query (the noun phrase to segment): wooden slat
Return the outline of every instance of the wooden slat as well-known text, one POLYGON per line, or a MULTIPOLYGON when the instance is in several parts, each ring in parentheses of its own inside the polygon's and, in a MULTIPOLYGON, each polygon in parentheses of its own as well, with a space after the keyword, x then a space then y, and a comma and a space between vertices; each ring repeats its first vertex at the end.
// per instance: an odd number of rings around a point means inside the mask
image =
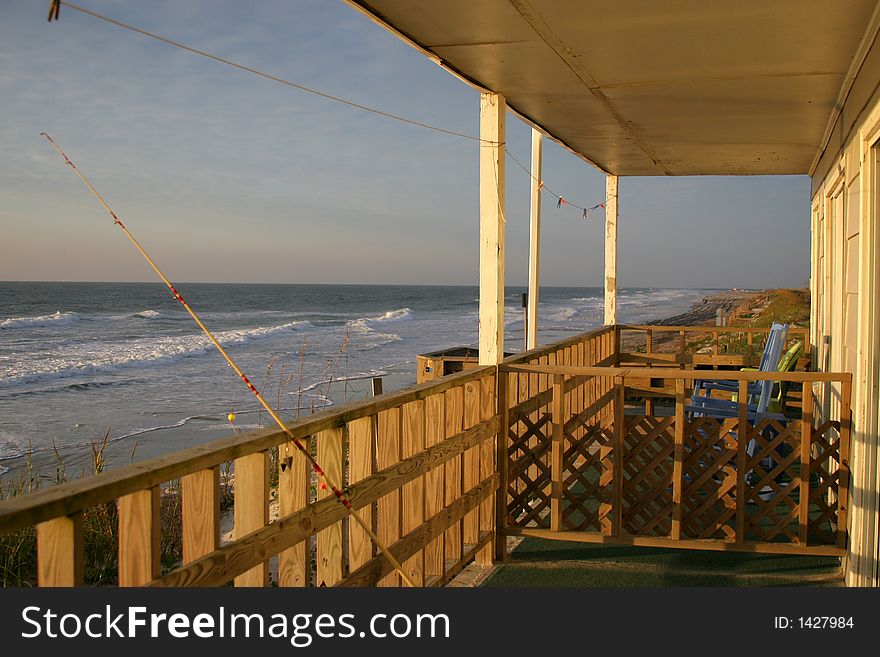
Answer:
MULTIPOLYGON (((467 383, 463 388, 463 427, 467 428, 479 424, 481 417, 481 386, 480 381, 467 383)), ((480 480, 480 451, 477 446, 465 453, 462 460, 462 490, 471 490, 480 480)), ((479 537, 479 509, 477 508, 462 520, 462 539, 464 544, 476 544, 479 537)))
POLYGON ((147 490, 129 494, 119 499, 118 504, 119 538, 118 549, 119 585, 123 587, 142 586, 160 574, 160 528, 159 519, 160 492, 157 486, 147 490))
POLYGON ((182 503, 182 557, 184 563, 189 563, 215 550, 220 545, 220 477, 219 468, 214 467, 186 475, 181 479, 182 503))
POLYGON ((685 422, 685 388, 684 381, 680 379, 675 382, 675 414, 673 460, 673 505, 670 537, 676 541, 681 539, 683 510, 682 503, 684 478, 683 474, 685 422))
MULTIPOLYGON (((234 535, 237 540, 264 527, 268 520, 268 452, 261 452, 236 459, 234 468, 235 484, 234 515, 234 535)), ((234 586, 243 587, 265 586, 268 582, 268 561, 262 563, 236 577, 234 586)))
MULTIPOLYGON (((349 464, 349 481, 353 484, 367 478, 374 472, 375 450, 375 417, 360 418, 348 424, 349 464)), ((353 571, 371 559, 375 553, 375 548, 367 532, 356 522, 349 522, 349 564, 353 571)), ((367 527, 372 527, 374 510, 373 505, 368 505, 355 512, 363 520, 367 527)))
MULTIPOLYGON (((489 545, 478 553, 476 558, 477 562, 483 565, 491 564, 494 558, 495 516, 495 497, 498 493, 493 493, 480 504, 480 534, 489 533, 492 538, 489 545)), ((496 379, 494 375, 484 377, 481 381, 481 417, 483 421, 497 416, 495 392, 496 388, 496 379)), ((480 445, 480 479, 484 480, 495 472, 496 447, 495 442, 501 440, 499 434, 492 440, 483 441, 480 445)))
MULTIPOLYGON (((180 568, 151 582, 150 586, 212 586, 223 584, 236 574, 242 572, 343 519, 349 512, 332 496, 327 496, 290 516, 278 520, 241 540, 235 540, 193 563, 180 568)), ((472 447, 493 437, 498 430, 498 417, 493 417, 451 439, 446 440, 386 470, 376 473, 367 479, 351 486, 347 492, 353 508, 359 509, 433 469, 442 469, 442 464, 472 447)))
MULTIPOLYGON (((288 435, 274 428, 243 435, 235 435, 167 455, 108 470, 96 476, 59 485, 31 495, 14 498, 0 502, 0 533, 31 526, 61 516, 70 515, 96 505, 113 501, 126 494, 178 479, 186 474, 221 465, 233 459, 267 450, 287 441, 288 435)), ((370 400, 328 409, 287 424, 293 435, 299 437, 312 435, 322 430, 340 426, 359 418, 439 393, 494 372, 493 367, 479 367, 434 381, 377 397, 370 400)))
POLYGON ((495 559, 499 562, 504 562, 507 556, 506 541, 499 533, 507 526, 507 513, 509 480, 508 475, 509 466, 508 445, 509 441, 510 417, 508 406, 509 376, 506 372, 498 368, 496 384, 497 395, 496 399, 499 425, 496 443, 496 465, 499 476, 498 490, 495 496, 495 527, 496 531, 495 550, 495 559))
MULTIPOLYGON (((318 532, 317 537, 316 568, 316 585, 320 587, 332 586, 342 578, 344 557, 342 524, 341 520, 318 532)), ((319 432, 315 437, 317 444, 317 461, 326 474, 328 480, 337 486, 344 486, 343 476, 344 433, 342 428, 335 428, 319 432)), ((318 499, 330 498, 334 494, 329 486, 323 487, 319 479, 317 495, 318 499)))
MULTIPOLYGON (((403 406, 402 429, 402 458, 408 458, 425 450, 425 402, 420 400, 403 406)), ((425 521, 425 482, 422 476, 402 487, 402 534, 406 536, 417 528, 425 521)), ((425 578, 424 555, 422 551, 418 550, 402 564, 409 578, 418 586, 423 586, 425 578)), ((352 562, 351 569, 353 573, 361 564, 352 562)))
MULTIPOLYGON (((445 435, 445 393, 441 393, 426 399, 426 432, 425 443, 428 448, 442 443, 445 435)), ((443 508, 444 492, 444 467, 437 467, 425 474, 425 516, 431 517, 437 514, 443 508)), ((443 537, 427 544, 424 551, 425 557, 425 576, 439 576, 443 574, 445 560, 443 537)))
POLYGON ((554 532, 550 530, 537 528, 509 527, 503 532, 509 536, 530 536, 539 538, 588 543, 665 548, 671 548, 758 553, 763 554, 785 554, 841 557, 846 553, 845 549, 837 546, 802 546, 791 543, 749 542, 735 543, 726 540, 712 539, 692 539, 676 541, 666 537, 634 536, 628 535, 610 536, 594 532, 574 531, 564 531, 554 532))
MULTIPOLYGON (((386 410, 378 415, 377 434, 377 469, 382 470, 392 466, 401 460, 401 415, 400 408, 386 410)), ((377 512, 376 531, 378 539, 386 546, 395 543, 400 537, 401 510, 400 491, 393 491, 377 502, 377 512)), ((399 573, 395 572, 380 582, 378 586, 389 587, 401 586, 399 573)))
POLYGON ((807 545, 809 524, 809 492, 811 451, 813 427, 813 398, 812 391, 805 389, 802 402, 802 413, 800 439, 800 467, 799 498, 799 529, 798 540, 801 545, 807 545))
POLYGON ((37 584, 41 587, 70 587, 83 585, 84 581, 83 532, 81 515, 77 514, 71 517, 61 517, 37 524, 36 528, 37 550, 37 584))
POLYGON ((565 418, 563 406, 564 394, 564 376, 557 374, 554 378, 553 386, 552 419, 551 478, 551 529, 556 530, 561 529, 562 523, 563 466, 564 436, 564 430, 565 418))
MULTIPOLYGON (((446 392, 446 410, 445 415, 446 437, 453 436, 462 430, 463 422, 463 388, 456 388, 446 392)), ((445 465, 445 487, 444 504, 448 505, 455 501, 462 493, 462 467, 461 458, 457 457, 448 461, 445 465)), ((456 561, 461 557, 462 549, 462 529, 460 523, 455 523, 445 532, 445 559, 456 561)))
MULTIPOLYGON (((309 502, 312 485, 313 471, 304 453, 290 441, 279 446, 279 484, 278 488, 279 510, 281 517, 287 516, 305 507, 309 502)), ((280 552, 278 564, 278 583, 280 587, 304 587, 309 585, 311 576, 311 547, 308 541, 303 541, 280 552)), ((310 449, 311 437, 306 437, 298 440, 305 449, 310 449)))

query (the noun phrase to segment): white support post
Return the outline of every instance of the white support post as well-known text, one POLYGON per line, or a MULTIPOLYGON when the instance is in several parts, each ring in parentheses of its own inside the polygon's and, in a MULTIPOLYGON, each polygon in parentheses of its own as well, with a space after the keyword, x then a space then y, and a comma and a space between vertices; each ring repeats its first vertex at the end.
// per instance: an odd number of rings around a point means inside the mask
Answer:
POLYGON ((541 207, 542 153, 543 134, 533 127, 532 131, 531 176, 530 233, 529 264, 528 315, 527 330, 527 349, 531 350, 537 347, 540 261, 540 229, 541 207))
POLYGON ((494 365, 502 362, 504 350, 504 315, 505 221, 504 217, 505 185, 505 124, 506 102, 503 96, 493 93, 482 93, 480 115, 480 230, 479 364, 484 365, 494 365))
POLYGON ((613 325, 617 323, 616 309, 617 305, 617 233, 618 211, 618 176, 608 175, 606 179, 606 196, 605 200, 606 210, 605 243, 604 314, 604 325, 613 325))

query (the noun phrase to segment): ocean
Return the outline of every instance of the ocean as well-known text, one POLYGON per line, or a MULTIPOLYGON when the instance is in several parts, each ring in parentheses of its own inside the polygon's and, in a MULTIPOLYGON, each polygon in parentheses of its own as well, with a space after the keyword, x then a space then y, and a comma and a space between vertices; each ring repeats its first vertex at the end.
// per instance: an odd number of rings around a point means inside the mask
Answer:
MULTIPOLYGON (((0 477, 13 478, 30 466, 54 475, 60 457, 68 476, 75 476, 90 463, 93 443, 109 436, 106 454, 112 466, 143 459, 272 423, 190 318, 160 283, 56 283, 0 282, 0 477), (229 412, 237 414, 233 427, 226 418, 229 412)), ((365 398, 370 377, 384 376, 386 391, 415 383, 416 355, 445 348, 477 344, 478 288, 465 286, 404 286, 248 284, 178 284, 180 292, 269 401, 287 418, 341 402, 365 398)), ((539 312, 539 342, 553 342, 602 324, 601 288, 542 288, 539 312)), ((618 315, 622 323, 642 323, 684 312, 709 290, 632 288, 619 290, 618 315)), ((526 288, 509 287, 506 292, 506 351, 523 350, 523 315, 519 296, 526 288)))

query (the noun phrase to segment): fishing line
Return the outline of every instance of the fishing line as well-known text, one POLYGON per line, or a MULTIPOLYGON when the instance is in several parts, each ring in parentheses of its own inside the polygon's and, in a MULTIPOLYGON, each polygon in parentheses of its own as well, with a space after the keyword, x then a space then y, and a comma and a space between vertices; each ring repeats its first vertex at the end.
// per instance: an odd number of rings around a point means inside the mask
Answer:
POLYGON ((332 482, 309 451, 284 424, 281 419, 194 311, 184 299, 146 251, 134 237, 99 193, 52 138, 48 133, 41 133, 64 159, 111 217, 128 239, 136 248, 163 282, 174 297, 182 306, 212 343, 274 421, 306 459, 324 487, 330 488, 334 496, 371 540, 399 574, 407 585, 415 587, 413 580, 407 575, 399 562, 382 543, 371 529, 354 510, 351 503, 341 489, 332 482))

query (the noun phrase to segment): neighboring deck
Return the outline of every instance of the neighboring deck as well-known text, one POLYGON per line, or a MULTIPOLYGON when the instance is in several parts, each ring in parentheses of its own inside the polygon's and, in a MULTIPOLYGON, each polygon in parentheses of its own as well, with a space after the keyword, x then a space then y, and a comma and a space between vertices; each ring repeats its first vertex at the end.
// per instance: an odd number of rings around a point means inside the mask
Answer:
MULTIPOLYGON (((767 330, 742 328, 610 326, 507 359, 502 365, 480 367, 366 401, 329 410, 289 423, 293 436, 309 444, 322 467, 344 487, 354 506, 419 586, 445 585, 473 561, 487 565, 505 557, 505 536, 515 536, 620 545, 839 557, 845 553, 848 473, 850 375, 807 372, 784 374, 737 371, 757 362, 767 330), (752 427, 744 414, 723 421, 687 417, 684 406, 693 379, 706 376, 694 367, 720 368, 710 374, 747 382, 761 379, 786 380, 803 388, 787 422, 768 421, 752 427), (826 393, 839 399, 837 417, 815 418, 813 397, 826 393), (749 456, 736 433, 756 440, 759 452, 749 456), (676 338, 671 344, 656 337, 668 332, 676 338)), ((330 493, 315 486, 305 459, 279 430, 268 430, 217 441, 0 504, 0 533, 36 527, 40 585, 76 585, 87 581, 82 516, 91 508, 110 503, 118 518, 118 584, 160 586, 205 585, 355 586, 400 585, 400 577, 330 493), (160 514, 170 490, 181 507, 182 552, 174 563, 161 562, 162 531, 160 514), (220 466, 233 459, 235 540, 220 545, 220 466), (280 516, 270 522, 270 508, 280 516)), ((788 338, 807 341, 805 329, 792 329, 788 338)))

